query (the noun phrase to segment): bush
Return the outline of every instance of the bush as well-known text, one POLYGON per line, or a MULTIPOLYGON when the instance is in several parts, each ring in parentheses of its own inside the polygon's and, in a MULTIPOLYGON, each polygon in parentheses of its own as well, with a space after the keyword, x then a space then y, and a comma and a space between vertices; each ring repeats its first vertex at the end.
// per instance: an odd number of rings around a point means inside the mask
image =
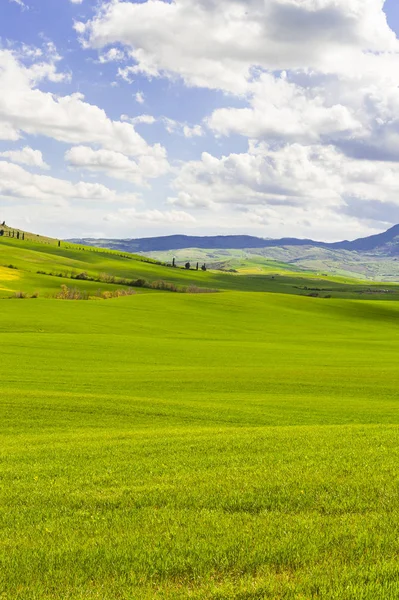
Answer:
POLYGON ((133 290, 128 290, 123 289, 119 290, 113 290, 115 291, 108 290, 104 291, 100 290, 98 290, 96 296, 103 299, 108 299, 129 296, 136 294, 137 293, 133 290))
POLYGON ((83 272, 78 274, 74 277, 76 280, 88 280, 89 278, 87 272, 83 272))
POLYGON ((70 288, 65 285, 61 285, 61 291, 54 296, 58 299, 73 300, 88 300, 89 296, 87 291, 81 291, 76 288, 70 288))
POLYGON ((149 284, 143 279, 136 279, 138 280, 133 280, 128 284, 131 285, 133 287, 148 287, 149 284))
POLYGON ((177 292, 179 291, 177 286, 176 285, 172 283, 166 282, 163 280, 159 280, 151 283, 151 289, 155 289, 159 290, 177 292))

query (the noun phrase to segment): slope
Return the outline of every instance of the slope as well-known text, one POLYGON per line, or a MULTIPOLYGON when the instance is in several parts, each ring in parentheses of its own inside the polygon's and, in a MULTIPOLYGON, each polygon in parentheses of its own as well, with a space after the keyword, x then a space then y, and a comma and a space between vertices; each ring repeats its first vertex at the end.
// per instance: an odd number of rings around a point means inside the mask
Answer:
POLYGON ((399 447, 398 303, 324 300, 283 295, 234 292, 208 295, 154 294, 101 302, 60 302, 38 298, 22 302, 0 301, 0 363, 2 367, 2 392, 0 402, 0 590, 3 600, 46 600, 88 598, 95 600, 149 600, 299 598, 370 600, 398 597, 399 508, 397 466, 399 447))
POLYGON ((175 268, 149 258, 123 252, 89 247, 38 237, 25 233, 24 239, 6 236, 0 237, 0 297, 11 297, 17 293, 52 297, 59 292, 61 285, 73 286, 90 296, 109 291, 113 292, 119 289, 142 291, 156 289, 173 289, 177 291, 235 290, 282 293, 342 298, 367 298, 395 300, 399 298, 399 285, 380 286, 362 282, 355 282, 348 277, 338 277, 306 271, 293 272, 288 265, 271 261, 266 269, 245 269, 240 273, 175 268))

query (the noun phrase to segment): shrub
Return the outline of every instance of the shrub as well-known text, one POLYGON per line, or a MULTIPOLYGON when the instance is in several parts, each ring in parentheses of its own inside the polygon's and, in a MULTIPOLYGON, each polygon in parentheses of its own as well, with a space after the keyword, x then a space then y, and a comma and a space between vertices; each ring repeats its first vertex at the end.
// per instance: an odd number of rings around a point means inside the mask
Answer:
POLYGON ((135 294, 137 293, 133 290, 129 289, 131 290, 119 289, 121 290, 105 290, 107 291, 98 290, 96 295, 100 298, 105 299, 117 298, 119 297, 130 296, 135 294))
POLYGON ((76 280, 88 280, 89 278, 87 272, 83 272, 78 274, 74 277, 76 280))
POLYGON ((138 279, 136 280, 132 280, 129 284, 133 287, 148 287, 148 282, 145 281, 147 280, 142 279, 138 279))
POLYGON ((87 291, 82 291, 76 288, 70 288, 65 285, 61 285, 61 291, 54 296, 58 299, 73 300, 88 300, 89 298, 87 291))
POLYGON ((154 289, 166 291, 178 292, 179 291, 178 287, 174 284, 172 283, 166 282, 163 280, 159 280, 151 283, 151 288, 154 289))

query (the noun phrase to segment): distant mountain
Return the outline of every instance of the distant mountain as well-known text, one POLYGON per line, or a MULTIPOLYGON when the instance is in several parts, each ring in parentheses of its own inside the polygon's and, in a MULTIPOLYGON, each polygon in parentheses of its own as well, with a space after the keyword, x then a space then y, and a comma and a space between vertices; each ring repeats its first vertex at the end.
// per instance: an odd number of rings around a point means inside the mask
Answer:
POLYGON ((241 249, 301 246, 323 248, 333 250, 346 250, 360 252, 377 252, 382 255, 390 256, 399 254, 399 225, 396 225, 383 233, 350 241, 345 241, 333 243, 328 243, 306 239, 289 238, 273 239, 262 238, 246 235, 208 236, 198 236, 176 235, 157 237, 130 239, 73 239, 68 241, 82 244, 120 250, 128 252, 140 252, 169 251, 190 248, 213 249, 241 249))
POLYGON ((379 249, 384 253, 389 254, 399 254, 399 225, 396 225, 382 233, 363 238, 360 238, 353 241, 345 241, 327 245, 330 249, 339 249, 350 250, 360 252, 367 252, 379 249))

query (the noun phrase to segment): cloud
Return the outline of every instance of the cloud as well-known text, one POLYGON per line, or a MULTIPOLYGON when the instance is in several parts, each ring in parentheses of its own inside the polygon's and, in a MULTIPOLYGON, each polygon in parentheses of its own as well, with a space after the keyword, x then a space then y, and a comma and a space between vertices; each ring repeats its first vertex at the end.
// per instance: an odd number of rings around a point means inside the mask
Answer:
POLYGON ((127 121, 132 123, 133 125, 138 124, 148 124, 150 125, 156 123, 156 119, 152 115, 142 114, 131 118, 126 115, 121 115, 120 119, 122 120, 120 121, 127 121))
MULTIPOLYGON (((280 146, 296 143, 303 145, 332 145, 352 158, 390 161, 399 160, 399 92, 396 75, 399 69, 399 42, 387 23, 382 0, 201 0, 181 0, 172 3, 155 0, 139 3, 114 0, 102 4, 93 18, 77 27, 86 46, 101 50, 111 44, 121 44, 131 61, 122 74, 129 82, 136 74, 144 74, 150 78, 163 76, 175 80, 178 75, 187 85, 220 89, 240 97, 242 106, 225 106, 215 110, 203 123, 217 136, 239 135, 252 139, 272 141, 280 146)), ((167 131, 191 137, 204 135, 204 128, 200 125, 192 126, 163 118, 167 131)))
POLYGON ((202 126, 198 124, 194 125, 190 125, 186 123, 177 121, 166 117, 161 117, 160 120, 165 126, 168 133, 173 134, 177 134, 182 135, 187 138, 200 137, 204 136, 204 130, 202 126))
POLYGON ((100 201, 103 203, 113 202, 122 203, 134 203, 138 201, 138 196, 134 194, 119 194, 114 190, 110 189, 103 185, 98 183, 90 183, 82 181, 75 183, 69 181, 48 176, 33 174, 19 166, 8 162, 0 161, 0 195, 4 198, 19 198, 31 201, 38 200, 51 204, 68 200, 100 201))
POLYGON ((279 78, 270 74, 262 74, 258 80, 251 84, 250 108, 222 108, 215 110, 207 121, 207 125, 216 133, 222 135, 238 134, 257 139, 273 139, 291 142, 314 143, 324 139, 339 139, 347 134, 351 136, 363 131, 364 126, 358 119, 358 113, 340 102, 340 98, 335 98, 323 93, 318 85, 312 85, 309 77, 305 77, 302 86, 288 79, 285 71, 279 78))
POLYGON ((82 4, 83 2, 83 0, 70 0, 71 3, 76 4, 82 4))
POLYGON ((12 162, 26 165, 43 169, 49 169, 50 167, 45 162, 42 155, 41 151, 32 149, 26 145, 23 149, 19 150, 13 150, 2 152, 0 154, 0 158, 8 158, 12 162))
POLYGON ((105 54, 101 54, 99 60, 100 63, 119 62, 124 60, 125 58, 125 53, 121 50, 117 48, 110 48, 105 54))
POLYGON ((97 144, 105 150, 122 153, 128 156, 138 158, 138 164, 144 166, 149 173, 155 171, 147 165, 153 161, 160 160, 163 166, 166 161, 166 151, 158 144, 151 146, 136 132, 132 124, 120 121, 114 121, 108 118, 104 110, 95 105, 85 102, 82 94, 77 93, 65 96, 42 92, 37 85, 45 80, 58 83, 64 81, 64 75, 57 72, 55 62, 59 57, 55 57, 49 62, 34 62, 27 67, 11 50, 0 50, 0 86, 4 93, 0 95, 0 134, 3 138, 15 140, 21 137, 23 132, 33 135, 43 135, 64 143, 75 144, 97 144))
POLYGON ((235 93, 246 93, 254 68, 275 70, 288 69, 315 69, 327 72, 356 59, 365 51, 380 52, 397 52, 399 47, 395 36, 388 26, 382 8, 382 0, 185 0, 171 3, 158 0, 137 3, 116 0, 102 4, 94 18, 86 22, 77 24, 76 28, 87 46, 99 49, 115 43, 123 44, 130 53, 132 64, 124 75, 131 77, 140 73, 153 76, 181 77, 187 85, 220 89, 235 93))
POLYGON ((135 95, 135 99, 137 103, 143 104, 145 101, 145 97, 143 93, 141 92, 137 92, 135 95))
POLYGON ((65 155, 66 162, 73 167, 92 171, 103 172, 108 176, 138 184, 143 185, 147 179, 151 179, 159 177, 167 173, 169 169, 165 151, 161 146, 157 146, 158 154, 141 155, 137 161, 134 161, 125 155, 121 153, 110 150, 95 150, 86 146, 76 146, 67 151, 65 155))
MULTIPOLYGON (((388 223, 392 212, 392 203, 399 207, 399 165, 395 162, 382 163, 350 159, 332 146, 291 144, 277 149, 264 143, 250 142, 247 153, 225 155, 220 159, 204 152, 201 160, 186 162, 173 184, 176 195, 168 199, 168 203, 176 207, 220 210, 233 208, 246 211, 253 215, 280 218, 282 226, 290 215, 309 220, 317 219, 336 219, 337 213, 354 215, 354 207, 357 207, 356 219, 363 219, 360 207, 378 203, 380 221, 385 210, 382 205, 386 205, 385 216, 388 223)), ((364 218, 369 218, 370 212, 365 209, 364 218)))

